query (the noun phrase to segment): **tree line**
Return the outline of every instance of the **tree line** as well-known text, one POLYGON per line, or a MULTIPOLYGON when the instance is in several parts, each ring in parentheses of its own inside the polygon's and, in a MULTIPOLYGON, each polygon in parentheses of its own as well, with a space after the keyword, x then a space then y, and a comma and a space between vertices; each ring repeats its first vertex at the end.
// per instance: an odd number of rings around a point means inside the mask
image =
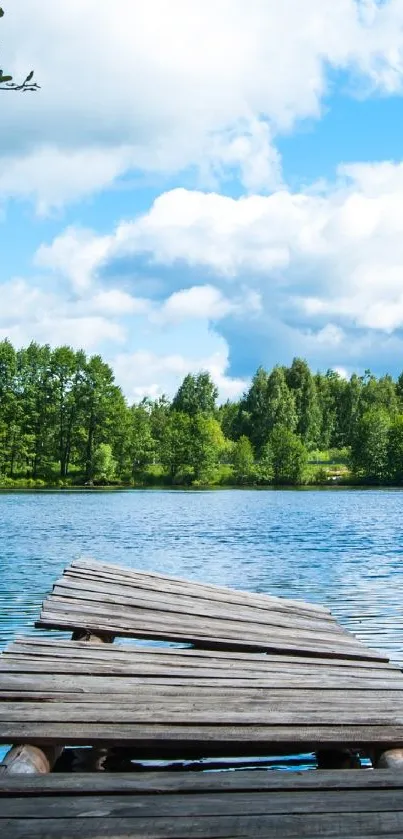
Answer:
POLYGON ((55 349, 32 342, 28 347, 16 350, 8 340, 0 341, 0 485, 93 484, 292 484, 328 482, 331 472, 330 464, 341 464, 341 477, 348 481, 403 484, 403 374, 395 381, 389 374, 378 378, 368 371, 362 376, 354 374, 347 380, 334 371, 314 374, 304 360, 295 358, 290 367, 276 366, 270 372, 260 367, 240 400, 217 404, 218 390, 207 372, 186 375, 172 401, 164 396, 130 405, 115 382, 112 369, 99 355, 91 356, 64 345, 55 349))

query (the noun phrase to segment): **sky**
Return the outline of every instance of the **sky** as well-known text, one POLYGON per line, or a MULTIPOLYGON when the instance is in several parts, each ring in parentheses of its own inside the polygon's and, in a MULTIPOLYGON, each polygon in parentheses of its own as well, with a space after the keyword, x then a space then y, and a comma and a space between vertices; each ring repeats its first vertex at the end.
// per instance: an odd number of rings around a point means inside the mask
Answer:
POLYGON ((33 68, 41 89, 35 93, 0 92, 0 339, 8 337, 18 348, 33 340, 54 346, 65 344, 105 357, 129 400, 174 393, 187 371, 209 370, 223 399, 239 397, 259 365, 290 364, 294 356, 304 356, 314 370, 338 369, 344 376, 370 368, 377 374, 402 372, 403 361, 403 0, 182 0, 68 0, 2 0, 5 15, 0 24, 0 65, 20 80, 33 68))

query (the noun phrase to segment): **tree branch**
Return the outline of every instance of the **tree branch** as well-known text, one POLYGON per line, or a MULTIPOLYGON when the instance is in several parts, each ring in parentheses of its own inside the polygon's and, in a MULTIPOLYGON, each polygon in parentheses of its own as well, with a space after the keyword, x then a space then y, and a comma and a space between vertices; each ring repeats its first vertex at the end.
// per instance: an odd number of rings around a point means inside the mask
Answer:
MULTIPOLYGON (((13 77, 11 75, 3 74, 3 72, 0 68, 0 91, 22 91, 24 92, 28 91, 32 92, 41 88, 37 83, 33 81, 34 71, 31 71, 22 83, 17 83, 13 81, 13 77)), ((0 6, 0 20, 4 15, 4 11, 0 6)))

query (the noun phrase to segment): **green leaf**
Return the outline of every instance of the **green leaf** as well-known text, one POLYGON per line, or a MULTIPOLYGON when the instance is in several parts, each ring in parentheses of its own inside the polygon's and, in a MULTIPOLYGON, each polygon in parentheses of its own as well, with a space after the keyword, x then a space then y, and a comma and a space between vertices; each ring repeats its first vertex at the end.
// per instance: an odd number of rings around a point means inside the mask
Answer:
POLYGON ((3 76, 4 75, 0 75, 0 83, 2 83, 12 81, 12 79, 13 77, 9 75, 3 76))
POLYGON ((4 15, 4 12, 2 8, 0 6, 0 17, 1 19, 4 15))

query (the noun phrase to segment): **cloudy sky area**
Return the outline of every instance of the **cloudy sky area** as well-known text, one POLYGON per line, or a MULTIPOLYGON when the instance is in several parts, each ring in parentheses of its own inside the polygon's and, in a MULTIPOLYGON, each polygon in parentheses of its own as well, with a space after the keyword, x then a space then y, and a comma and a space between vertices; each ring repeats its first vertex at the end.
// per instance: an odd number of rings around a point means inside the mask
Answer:
POLYGON ((210 369, 223 398, 238 396, 258 364, 290 363, 294 355, 305 356, 313 368, 400 373, 403 361, 403 0, 182 0, 68 0, 2 0, 6 14, 0 25, 1 65, 19 78, 33 68, 42 89, 35 94, 0 93, 0 334, 19 346, 33 339, 54 345, 65 343, 103 355, 112 365, 129 399, 173 391, 188 370, 210 369))

